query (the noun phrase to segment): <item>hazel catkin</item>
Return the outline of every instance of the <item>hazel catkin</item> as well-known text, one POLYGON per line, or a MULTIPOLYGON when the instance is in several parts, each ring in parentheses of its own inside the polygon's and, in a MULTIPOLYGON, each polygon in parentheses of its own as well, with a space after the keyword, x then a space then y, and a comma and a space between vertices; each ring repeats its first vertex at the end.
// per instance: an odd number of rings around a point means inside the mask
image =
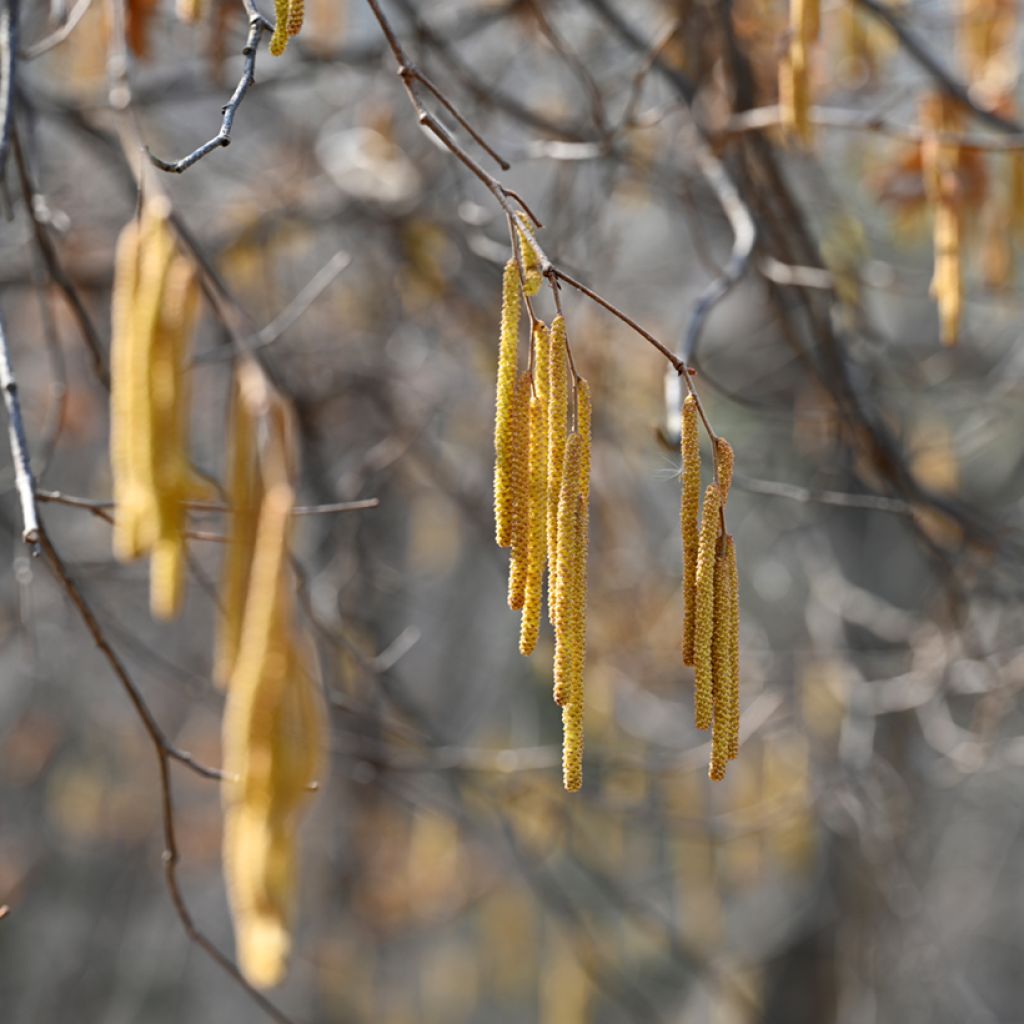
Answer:
POLYGON ((739 580, 735 544, 732 536, 726 536, 725 541, 725 555, 729 593, 729 603, 728 607, 729 627, 728 631, 730 660, 729 677, 726 705, 726 714, 728 725, 727 750, 729 759, 735 759, 739 752, 740 724, 740 625, 739 580))
POLYGON ((288 39, 288 26, 289 0, 275 0, 275 27, 269 45, 269 52, 274 56, 280 56, 284 53, 288 39))
POLYGON ((720 522, 720 492, 717 484, 710 484, 705 493, 699 535, 695 590, 694 651, 695 685, 695 725, 701 729, 707 729, 712 725, 713 711, 713 689, 712 642, 714 622, 714 592, 716 548, 720 522))
MULTIPOLYGON (((560 313, 553 321, 551 327, 551 356, 548 404, 547 539, 547 550, 551 555, 552 578, 555 569, 555 555, 558 545, 559 504, 567 433, 567 401, 568 387, 565 319, 560 313)), ((553 592, 556 584, 553 577, 549 585, 549 620, 554 624, 553 592)))
POLYGON ((509 491, 509 512, 511 548, 509 571, 508 604, 514 610, 521 610, 524 604, 530 533, 530 472, 529 467, 531 427, 530 412, 532 377, 528 372, 523 372, 515 384, 509 427, 509 472, 506 485, 509 491))
POLYGON ((558 511, 558 546, 552 557, 553 568, 552 581, 554 593, 549 595, 549 602, 554 610, 555 643, 554 670, 554 698, 556 705, 565 706, 572 697, 573 667, 577 653, 571 628, 573 604, 577 597, 579 585, 577 531, 579 525, 578 508, 580 496, 580 478, 582 439, 577 431, 568 438, 565 448, 561 490, 558 511))
POLYGON ((731 669, 732 665, 730 635, 731 619, 730 615, 729 572, 726 558, 723 551, 715 558, 714 575, 714 616, 712 642, 712 660, 713 682, 712 688, 713 714, 712 741, 709 776, 712 780, 719 781, 725 777, 726 764, 729 758, 729 733, 730 719, 729 702, 731 691, 731 669))
POLYGON ((511 453, 515 440, 511 425, 513 394, 515 390, 520 308, 518 271, 514 260, 509 260, 504 267, 500 329, 496 398, 494 495, 496 530, 496 540, 499 547, 509 547, 512 541, 512 509, 513 497, 510 485, 511 453))
POLYGON ((722 437, 718 437, 716 441, 717 467, 718 480, 721 492, 721 503, 723 507, 727 504, 734 472, 734 451, 729 442, 722 437))
POLYGON ((682 478, 681 509, 680 513, 683 555, 683 579, 684 615, 682 649, 683 665, 694 665, 694 637, 699 508, 700 500, 701 467, 698 434, 698 411, 694 395, 687 395, 683 403, 681 429, 682 478))

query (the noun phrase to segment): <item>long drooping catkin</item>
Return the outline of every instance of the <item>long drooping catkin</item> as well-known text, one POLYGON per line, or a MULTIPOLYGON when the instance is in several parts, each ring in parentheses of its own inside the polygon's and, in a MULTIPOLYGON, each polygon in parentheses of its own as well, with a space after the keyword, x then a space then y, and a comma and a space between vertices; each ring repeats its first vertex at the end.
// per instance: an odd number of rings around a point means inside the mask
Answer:
POLYGON ((728 725, 728 758, 737 758, 739 751, 740 721, 740 634, 739 579, 735 546, 732 536, 727 536, 725 540, 725 553, 729 590, 729 628, 730 662, 729 685, 726 706, 726 714, 728 725))
POLYGON ((157 618, 170 619, 180 610, 184 589, 186 544, 186 507, 193 476, 187 455, 189 427, 190 393, 188 368, 198 300, 198 290, 193 267, 184 257, 176 257, 168 272, 157 332, 154 342, 151 371, 153 445, 153 473, 158 523, 150 570, 150 602, 152 614, 157 618))
POLYGON ((256 456, 256 420, 245 401, 240 378, 236 376, 233 382, 230 409, 227 492, 230 511, 228 537, 220 590, 220 619, 216 637, 216 650, 213 676, 218 685, 226 686, 232 673, 240 639, 260 504, 262 495, 256 456))
POLYGON ((510 425, 509 477, 508 486, 511 497, 509 514, 511 529, 511 550, 509 570, 508 605, 514 610, 521 610, 524 604, 529 545, 530 485, 529 459, 530 447, 530 409, 532 377, 525 371, 516 382, 513 398, 510 425))
POLYGON ((729 704, 732 686, 730 677, 732 665, 730 629, 731 623, 731 600, 729 590, 730 583, 728 565, 724 551, 715 558, 714 575, 714 616, 712 641, 713 701, 713 719, 712 746, 709 770, 709 776, 712 780, 719 781, 724 778, 729 754, 730 715, 729 704))
POLYGON ((565 447, 561 490, 558 509, 558 547, 552 554, 552 578, 554 593, 548 596, 554 611, 555 640, 554 671, 554 699, 556 704, 563 706, 571 701, 574 662, 578 654, 572 628, 574 618, 572 610, 577 599, 580 580, 578 574, 579 566, 577 536, 579 521, 578 510, 580 498, 582 436, 576 431, 568 439, 565 447))
POLYGON ((591 391, 589 383, 585 378, 576 377, 576 386, 577 423, 576 428, 582 439, 581 458, 581 495, 585 504, 589 507, 591 464, 591 432, 592 412, 591 391))
POLYGON ((712 641, 714 621, 714 591, 716 548, 719 528, 720 492, 717 484, 710 484, 705 492, 699 536, 695 592, 694 654, 695 680, 695 720, 697 728, 706 729, 711 726, 713 714, 713 690, 712 641))
POLYGON ((583 703, 581 694, 580 699, 571 701, 562 709, 563 727, 563 784, 566 791, 575 792, 582 787, 582 764, 584 744, 583 719, 583 703))
POLYGON ((696 401, 693 395, 688 395, 683 403, 681 433, 682 475, 681 510, 680 516, 683 552, 683 577, 684 615, 682 653, 684 665, 694 665, 694 637, 700 484, 701 467, 698 434, 698 413, 696 401))
POLYGON ((548 600, 549 620, 554 624, 554 592, 557 586, 554 574, 556 567, 555 553, 558 547, 559 506, 563 465, 566 445, 567 423, 567 398, 568 388, 565 321, 563 315, 557 315, 551 325, 551 357, 548 405, 547 542, 551 563, 548 600))
POLYGON ((529 655, 534 649, 538 636, 542 605, 543 581, 546 558, 546 523, 547 501, 546 493, 547 455, 546 404, 542 396, 533 396, 530 405, 529 485, 528 540, 527 567, 519 646, 522 655, 529 655))
POLYGON ((511 454, 515 439, 511 423, 513 398, 515 389, 520 309, 519 276, 515 260, 509 260, 504 268, 496 396, 494 498, 497 543, 501 547, 509 547, 512 541, 512 490, 510 486, 511 454))

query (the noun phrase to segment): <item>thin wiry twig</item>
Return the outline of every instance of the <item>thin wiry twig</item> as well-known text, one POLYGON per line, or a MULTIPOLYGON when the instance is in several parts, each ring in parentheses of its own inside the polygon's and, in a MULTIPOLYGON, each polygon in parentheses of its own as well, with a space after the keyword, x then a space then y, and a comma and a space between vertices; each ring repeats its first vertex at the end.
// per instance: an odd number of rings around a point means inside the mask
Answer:
POLYGON ((236 114, 249 89, 254 83, 256 54, 263 32, 268 28, 268 22, 253 8, 250 14, 248 35, 243 51, 244 63, 242 75, 231 97, 223 109, 222 123, 218 133, 191 153, 176 162, 168 162, 156 157, 147 147, 146 152, 152 164, 160 170, 170 173, 182 173, 214 150, 230 145, 232 128, 236 114))
POLYGON ((14 470, 15 484, 20 503, 22 522, 22 539, 30 546, 34 553, 38 553, 39 525, 34 495, 34 483, 22 417, 17 384, 11 366, 8 344, 3 315, 0 311, 0 386, 8 416, 8 439, 14 470))
POLYGON ((18 0, 0 0, 0 182, 2 182, 11 140, 13 123, 15 63, 17 54, 18 0))
POLYGON ((832 490, 816 490, 797 485, 781 482, 758 479, 736 474, 733 485, 739 490, 806 503, 816 503, 908 515, 912 512, 912 505, 905 500, 881 495, 844 493, 832 490))

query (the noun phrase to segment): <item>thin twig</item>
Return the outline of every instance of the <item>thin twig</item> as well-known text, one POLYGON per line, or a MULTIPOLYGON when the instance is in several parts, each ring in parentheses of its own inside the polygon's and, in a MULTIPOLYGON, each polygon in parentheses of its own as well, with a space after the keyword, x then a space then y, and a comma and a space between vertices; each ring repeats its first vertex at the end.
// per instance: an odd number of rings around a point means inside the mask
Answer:
POLYGON ((15 64, 17 54, 18 0, 0 0, 0 182, 3 181, 13 126, 15 64))
POLYGON ((351 257, 346 251, 338 251, 309 281, 288 305, 269 323, 258 332, 257 339, 258 346, 270 345, 291 328, 337 277, 351 262, 351 257))
POLYGON ((34 495, 34 484, 19 399, 17 383, 11 367, 9 349, 3 315, 0 311, 0 387, 3 391, 3 398, 8 417, 8 438, 14 470, 15 484, 19 499, 22 521, 22 538, 31 548, 34 554, 38 554, 39 525, 34 495))
POLYGON ((902 499, 881 495, 844 493, 832 490, 813 490, 802 486, 781 482, 758 479, 740 475, 735 475, 733 484, 738 490, 796 501, 803 503, 818 503, 841 507, 865 509, 904 515, 910 515, 913 509, 910 503, 902 499))
POLYGON ((263 33, 267 27, 267 21, 254 8, 250 15, 248 36, 243 51, 244 63, 242 75, 231 97, 223 109, 221 127, 217 134, 191 153, 176 162, 167 162, 155 156, 147 147, 146 152, 152 164, 162 171, 180 174, 214 150, 230 145, 232 128, 236 114, 249 89, 254 83, 256 54, 263 33))

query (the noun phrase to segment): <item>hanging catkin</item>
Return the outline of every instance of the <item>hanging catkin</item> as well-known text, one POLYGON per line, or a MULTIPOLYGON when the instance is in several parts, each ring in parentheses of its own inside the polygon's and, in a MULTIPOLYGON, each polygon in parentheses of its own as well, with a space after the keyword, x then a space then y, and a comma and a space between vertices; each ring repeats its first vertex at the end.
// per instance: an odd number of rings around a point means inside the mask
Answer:
POLYGON ((287 23, 287 33, 289 37, 293 37, 299 34, 303 25, 304 17, 304 0, 289 0, 287 23))
POLYGON ((682 408, 681 441, 682 466, 681 525, 683 556, 683 578, 684 612, 682 651, 684 665, 694 665, 694 637, 699 506, 700 502, 701 467, 698 434, 698 412, 695 397, 687 395, 682 408))
POLYGON ((730 583, 728 564, 724 552, 716 556, 714 568, 714 616, 712 642, 713 700, 713 727, 709 777, 716 782, 724 779, 729 753, 731 678, 732 663, 730 634, 731 624, 731 600, 729 591, 730 583))
POLYGON ((564 317, 560 313, 551 324, 551 357, 548 408, 547 537, 547 550, 550 554, 551 568, 548 598, 549 621, 554 625, 554 593, 557 587, 555 576, 558 526, 562 473, 566 445, 568 376, 566 350, 566 330, 564 317))
POLYGON ((289 0, 275 0, 275 27, 269 45, 269 50, 272 56, 281 56, 284 52, 288 42, 289 0))
POLYGON ((707 729, 711 726, 713 714, 713 692, 712 641, 714 621, 714 589, 716 546, 719 528, 720 510, 720 492, 717 484, 710 484, 705 492, 699 536, 696 577, 694 641, 695 693, 695 723, 698 728, 707 729))
POLYGON ((530 487, 529 457, 530 453, 530 411, 532 376, 524 371, 515 384, 509 428, 509 477, 506 485, 511 496, 509 513, 511 532, 511 549, 509 571, 508 604, 512 610, 522 610, 524 604, 530 533, 529 519, 530 487))
POLYGON ((734 450, 728 441, 718 436, 716 443, 718 480, 721 492, 721 503, 724 508, 727 503, 732 482, 734 469, 734 450))
POLYGON ((220 686, 226 686, 232 673, 240 638, 262 492, 257 462, 256 433, 257 422, 244 397, 244 370, 240 369, 233 380, 230 407, 227 493, 230 512, 227 543, 220 589, 220 615, 213 677, 220 686))
POLYGON ((561 489, 558 511, 558 546, 553 555, 554 594, 548 597, 554 608, 555 643, 554 670, 554 701, 561 706, 567 705, 572 697, 573 667, 577 653, 571 629, 574 603, 579 594, 577 529, 579 525, 578 509, 580 496, 582 436, 576 431, 569 436, 565 447, 561 489))
POLYGON ((512 446, 517 442, 511 424, 513 396, 515 388, 520 309, 520 292, 518 270, 514 260, 509 260, 504 267, 496 396, 494 496, 497 545, 508 548, 512 541, 512 514, 513 496, 510 484, 512 446))
POLYGON ((542 277, 541 264, 534 241, 534 229, 524 216, 520 216, 517 230, 523 269, 523 293, 528 296, 533 296, 539 291, 542 283, 542 277))
POLYGON ((725 554, 729 591, 729 644, 730 654, 729 687, 726 705, 728 758, 735 759, 739 752, 740 720, 740 625, 739 580, 735 546, 732 536, 727 536, 725 540, 725 554))
POLYGON ((537 322, 533 332, 534 358, 534 393, 530 403, 529 484, 529 541, 525 593, 520 632, 520 652, 525 655, 532 653, 538 636, 543 596, 543 583, 546 560, 548 454, 547 405, 550 382, 551 348, 550 332, 544 324, 537 322))

